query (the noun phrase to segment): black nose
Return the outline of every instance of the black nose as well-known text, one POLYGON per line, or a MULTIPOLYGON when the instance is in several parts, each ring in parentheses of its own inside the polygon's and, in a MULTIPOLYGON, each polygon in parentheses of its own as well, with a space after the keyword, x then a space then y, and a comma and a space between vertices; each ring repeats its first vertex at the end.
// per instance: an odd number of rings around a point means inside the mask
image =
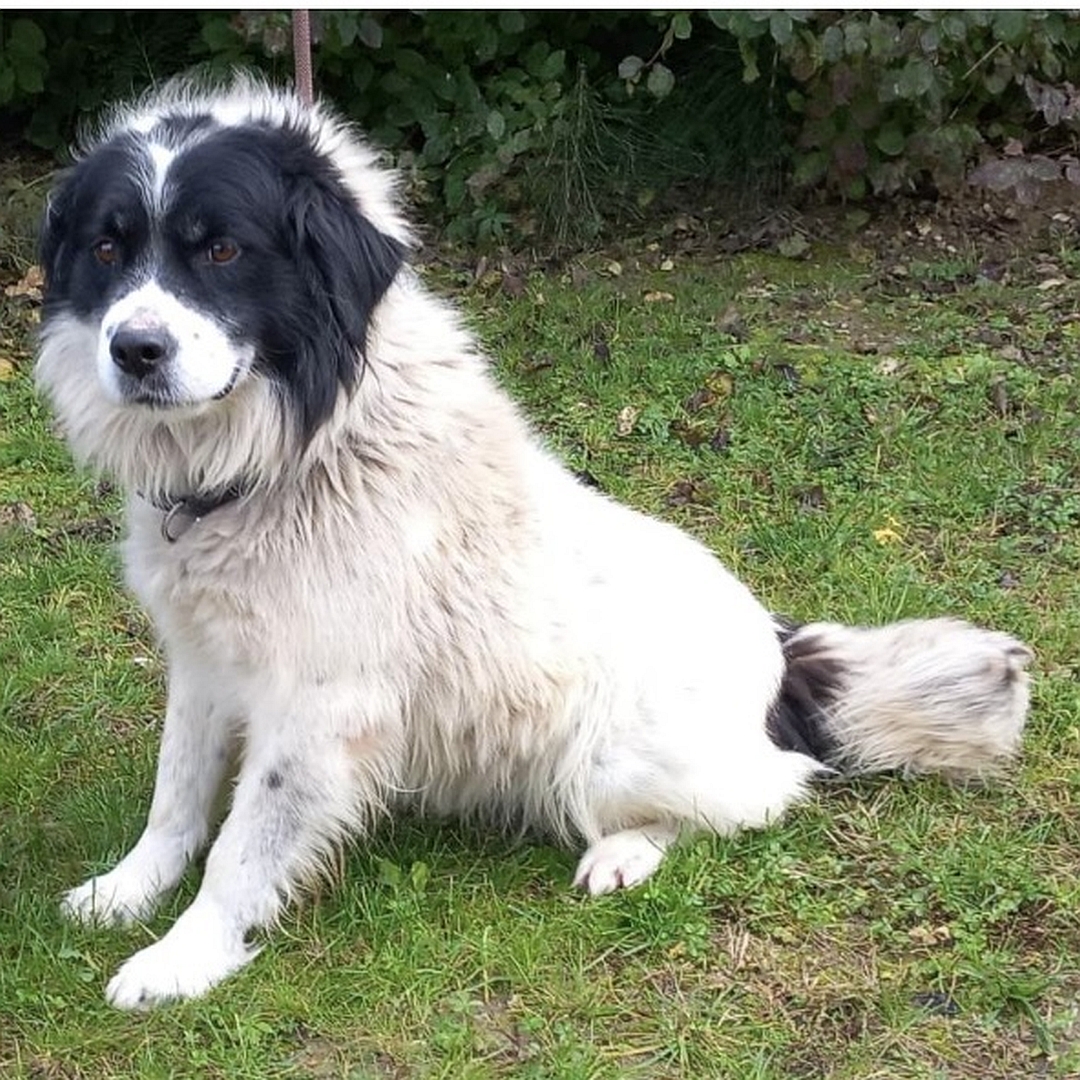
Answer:
POLYGON ((165 329, 148 327, 134 328, 121 326, 114 333, 110 343, 110 352, 114 362, 122 371, 135 377, 144 377, 160 365, 173 357, 177 343, 165 329))

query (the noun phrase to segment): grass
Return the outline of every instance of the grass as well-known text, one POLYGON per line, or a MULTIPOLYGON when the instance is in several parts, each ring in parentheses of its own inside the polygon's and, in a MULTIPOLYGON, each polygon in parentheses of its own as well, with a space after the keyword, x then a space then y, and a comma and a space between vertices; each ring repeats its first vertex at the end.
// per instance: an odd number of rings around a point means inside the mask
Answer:
MULTIPOLYGON (((769 605, 795 616, 871 622, 944 611, 1013 631, 1038 651, 1034 709, 1022 764, 994 786, 958 788, 934 780, 831 783, 779 825, 763 832, 687 842, 642 889, 590 901, 568 890, 575 856, 539 841, 520 843, 464 827, 403 819, 348 856, 341 883, 287 917, 257 962, 205 999, 134 1017, 104 1006, 103 983, 126 955, 166 929, 195 891, 196 875, 146 928, 89 932, 61 921, 59 892, 113 862, 136 837, 148 803, 164 684, 147 623, 116 583, 117 495, 72 469, 31 386, 32 306, 23 297, 0 298, 0 933, 0 1076, 15 1078, 580 1078, 1013 1078, 1080 1074, 1080 745, 1076 725, 1080 647, 1080 495, 1076 467, 1080 404, 1074 360, 1080 340, 1075 284, 1038 288, 1040 273, 1015 271, 1008 286, 977 280, 977 260, 927 256, 898 277, 876 256, 815 247, 813 258, 681 256, 662 237, 550 270, 481 273, 442 262, 428 276, 463 300, 504 381, 560 453, 614 496, 688 527, 750 581, 769 605)), ((687 596, 688 617, 709 621, 687 596)))

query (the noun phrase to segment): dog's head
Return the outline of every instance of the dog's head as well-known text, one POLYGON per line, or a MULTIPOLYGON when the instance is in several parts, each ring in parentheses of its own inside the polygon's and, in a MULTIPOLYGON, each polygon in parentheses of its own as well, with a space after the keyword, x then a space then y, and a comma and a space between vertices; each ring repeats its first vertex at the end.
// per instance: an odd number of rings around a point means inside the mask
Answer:
POLYGON ((123 411, 142 410, 162 419, 204 414, 218 408, 247 381, 266 378, 283 395, 305 441, 332 412, 342 388, 351 389, 360 376, 371 315, 400 268, 408 236, 390 201, 389 183, 368 149, 319 110, 307 112, 293 98, 246 84, 227 94, 201 96, 174 91, 117 119, 63 179, 50 198, 42 233, 41 259, 46 279, 44 322, 46 340, 56 327, 79 327, 104 401, 123 411))

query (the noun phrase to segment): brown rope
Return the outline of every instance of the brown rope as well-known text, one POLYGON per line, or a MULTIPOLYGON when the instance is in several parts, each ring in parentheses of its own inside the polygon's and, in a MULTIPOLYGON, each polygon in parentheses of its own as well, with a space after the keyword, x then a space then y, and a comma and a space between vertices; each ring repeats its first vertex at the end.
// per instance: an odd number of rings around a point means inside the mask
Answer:
POLYGON ((309 10, 293 10, 292 15, 293 45, 295 68, 295 83, 297 92, 305 105, 311 106, 314 100, 309 10))

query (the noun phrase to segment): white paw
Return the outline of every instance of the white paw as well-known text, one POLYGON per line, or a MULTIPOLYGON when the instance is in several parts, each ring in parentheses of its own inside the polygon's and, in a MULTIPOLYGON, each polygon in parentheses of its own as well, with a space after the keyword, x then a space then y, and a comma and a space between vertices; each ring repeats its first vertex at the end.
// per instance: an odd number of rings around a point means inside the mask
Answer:
POLYGON ((154 880, 128 870, 122 864, 111 872, 92 878, 65 894, 61 902, 62 913, 74 921, 86 924, 104 925, 113 924, 130 924, 147 918, 154 910, 162 891, 154 880))
POLYGON ((620 888, 629 888, 644 882, 659 866, 666 850, 675 836, 670 830, 656 828, 647 830, 631 829, 604 836, 587 850, 580 861, 574 879, 575 886, 585 889, 592 895, 606 894, 620 888))
POLYGON ((192 908, 187 911, 163 939, 135 954, 122 965, 107 986, 106 997, 110 1004, 123 1009, 147 1009, 168 1001, 198 997, 252 960, 259 951, 246 945, 241 934, 223 933, 220 923, 205 918, 192 908))

